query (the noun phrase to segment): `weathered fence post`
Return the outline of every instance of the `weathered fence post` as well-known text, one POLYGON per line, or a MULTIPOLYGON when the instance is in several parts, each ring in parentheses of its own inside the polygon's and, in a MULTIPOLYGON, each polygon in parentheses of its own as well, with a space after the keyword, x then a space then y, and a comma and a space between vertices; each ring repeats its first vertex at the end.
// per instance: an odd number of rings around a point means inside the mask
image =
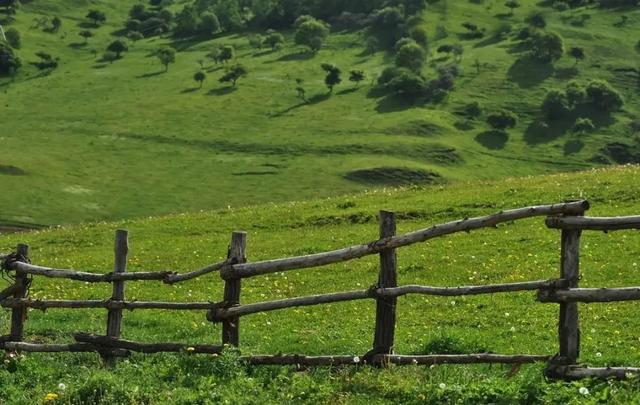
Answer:
MULTIPOLYGON (((126 272, 127 268, 128 244, 128 232, 125 230, 117 230, 115 235, 114 254, 115 258, 114 265, 114 274, 126 272)), ((119 338, 121 333, 122 313, 122 309, 109 309, 107 320, 107 336, 117 338, 119 338)), ((125 296, 125 281, 113 281, 113 290, 111 299, 115 301, 123 301, 125 296)), ((103 357, 106 365, 111 367, 115 365, 117 358, 112 354, 104 354, 103 357)))
MULTIPOLYGON (((378 354, 391 354, 393 351, 395 332, 397 297, 378 297, 376 307, 376 320, 374 337, 373 350, 367 355, 372 356, 378 354)), ((380 252, 380 268, 377 288, 390 288, 397 287, 397 260, 396 249, 391 249, 380 252)), ((393 212, 381 211, 379 216, 380 224, 380 239, 396 236, 396 226, 395 215, 393 212)))
MULTIPOLYGON (((28 307, 21 306, 12 309, 10 340, 13 342, 18 342, 22 341, 24 332, 24 323, 26 319, 28 307)), ((15 285, 21 288, 13 294, 14 299, 23 299, 27 297, 28 283, 28 276, 23 273, 16 273, 15 280, 15 285)), ((16 250, 19 261, 28 261, 29 247, 23 244, 18 244, 16 250)))
MULTIPOLYGON (((231 264, 246 263, 246 254, 247 234, 244 232, 233 232, 229 250, 228 259, 231 264)), ((224 305, 226 309, 240 304, 241 278, 235 277, 225 280, 224 295, 224 305)), ((222 323, 222 340, 223 344, 229 344, 237 347, 239 344, 239 317, 225 319, 222 323)))

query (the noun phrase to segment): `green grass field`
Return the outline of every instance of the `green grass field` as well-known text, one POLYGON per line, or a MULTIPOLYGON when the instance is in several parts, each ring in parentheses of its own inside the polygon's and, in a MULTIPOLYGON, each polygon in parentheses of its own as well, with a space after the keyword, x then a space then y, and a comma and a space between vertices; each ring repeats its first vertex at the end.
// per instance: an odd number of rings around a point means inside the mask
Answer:
MULTIPOLYGON (((192 270, 224 258, 232 230, 248 231, 248 260, 253 261, 330 250, 377 239, 377 210, 393 210, 399 214, 398 232, 407 232, 447 221, 534 204, 559 202, 573 197, 591 200, 590 216, 632 215, 640 212, 639 167, 630 166, 581 172, 400 190, 384 189, 343 197, 106 223, 84 224, 0 237, 0 251, 10 251, 17 242, 29 243, 34 264, 107 272, 112 268, 113 230, 124 227, 130 231, 130 270, 192 270)), ((0 368, 0 401, 9 404, 39 404, 48 393, 59 393, 58 403, 151 404, 272 403, 638 403, 640 388, 635 379, 628 382, 581 381, 574 383, 545 382, 542 376, 542 365, 524 366, 513 375, 509 366, 463 366, 313 369, 302 371, 284 367, 249 367, 239 363, 234 352, 219 357, 180 355, 135 355, 110 372, 100 368, 98 355, 63 355, 29 354, 0 368), (588 396, 578 393, 581 386, 589 390, 588 396)), ((553 354, 557 352, 557 305, 536 303, 534 292, 460 298, 406 297, 398 301, 397 353, 427 353, 431 350, 553 354)), ((447 237, 399 250, 399 283, 444 286, 513 282, 558 277, 560 232, 546 229, 543 218, 506 224, 498 228, 447 237)), ((373 334, 375 302, 359 301, 252 315, 242 319, 241 353, 364 354, 370 347, 373 334)), ((639 322, 635 303, 581 305, 582 361, 592 366, 619 365, 633 366, 640 363, 639 322)), ((378 258, 372 257, 322 268, 287 272, 243 281, 242 302, 247 303, 301 295, 366 288, 377 281, 378 258)), ((633 231, 588 234, 583 235, 581 287, 637 286, 640 282, 640 233, 633 231)), ((173 340, 191 343, 220 342, 220 326, 207 323, 203 312, 174 313, 157 311, 125 312, 122 337, 146 342, 173 340)), ((26 332, 29 341, 70 342, 73 331, 104 333, 105 311, 51 310, 47 312, 30 311, 26 332)), ((222 281, 215 274, 195 281, 168 287, 154 282, 127 284, 127 298, 134 300, 219 301, 222 297, 222 281)), ((110 296, 109 287, 36 278, 29 294, 33 298, 101 299, 110 296)), ((3 335, 7 331, 10 311, 0 312, 3 335)))
POLYGON ((385 184, 417 181, 411 174, 383 178, 387 168, 436 171, 445 181, 478 180, 583 169, 595 165, 590 159, 608 142, 636 143, 628 127, 640 109, 637 88, 637 55, 633 50, 640 22, 639 10, 582 9, 560 13, 546 7, 548 28, 563 35, 567 47, 583 46, 588 58, 574 69, 572 58, 565 56, 551 68, 520 62, 515 36, 527 14, 541 8, 528 0, 510 17, 501 1, 488 0, 479 5, 463 1, 441 1, 427 10, 424 23, 431 35, 428 75, 433 75, 433 67, 446 62, 434 50, 443 43, 463 43, 462 76, 444 104, 413 107, 370 95, 370 83, 393 59, 382 52, 370 55, 363 54, 364 32, 333 32, 325 48, 314 57, 299 53, 288 34, 288 44, 281 53, 252 51, 245 35, 233 34, 205 42, 175 42, 169 37, 143 40, 131 45, 123 59, 110 64, 97 60, 122 25, 133 2, 55 0, 46 2, 25 2, 12 25, 23 33, 23 47, 19 52, 25 66, 15 79, 0 79, 0 148, 0 179, 4 192, 0 194, 0 224, 26 226, 128 218, 332 196, 375 188, 385 184), (537 125, 541 100, 548 89, 562 87, 568 79, 607 79, 626 96, 624 112, 596 119, 596 133, 577 136, 566 130, 570 123, 555 123, 546 128, 537 125), (217 82, 223 71, 207 62, 208 79, 201 91, 191 77, 213 43, 236 45, 238 58, 251 72, 233 91, 217 82), (515 111, 521 119, 506 139, 491 135, 482 119, 465 128, 457 111, 469 101, 480 101, 487 112, 502 107, 515 111), (365 70, 368 80, 357 91, 347 80, 328 98, 320 63, 333 61, 345 71, 354 68, 365 70), (105 10, 108 21, 85 46, 79 34, 90 7, 105 10), (151 52, 163 44, 171 44, 179 50, 176 63, 165 73, 151 52), (60 67, 45 76, 31 65, 40 49, 60 58, 60 67), (57 35, 31 28, 36 17, 59 15, 64 23, 57 35), (471 41, 460 38, 464 21, 472 21, 487 31, 485 38, 471 41), (304 78, 311 103, 304 106, 296 96, 294 78, 304 78), (379 169, 353 181, 347 175, 353 171, 379 169), (512 35, 503 41, 493 34, 510 26, 512 35), (622 15, 629 17, 624 25, 615 27, 622 15))

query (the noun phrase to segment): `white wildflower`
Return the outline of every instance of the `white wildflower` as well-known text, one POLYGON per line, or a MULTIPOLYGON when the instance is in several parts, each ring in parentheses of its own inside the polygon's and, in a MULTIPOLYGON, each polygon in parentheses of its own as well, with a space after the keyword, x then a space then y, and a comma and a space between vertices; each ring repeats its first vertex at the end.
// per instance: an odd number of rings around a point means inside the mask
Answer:
POLYGON ((585 395, 585 396, 589 395, 589 391, 588 388, 584 387, 580 387, 579 390, 578 390, 581 395, 585 395))
POLYGON ((66 385, 63 383, 59 383, 58 385, 58 389, 61 391, 65 391, 66 389, 66 385))
POLYGON ((356 355, 353 359, 354 363, 360 363, 360 358, 357 356, 356 355))
POLYGON ((446 388, 446 384, 444 383, 440 383, 439 386, 440 389, 444 390, 446 388))
POLYGON ((602 357, 602 353, 598 352, 594 355, 599 358, 600 357, 602 357))

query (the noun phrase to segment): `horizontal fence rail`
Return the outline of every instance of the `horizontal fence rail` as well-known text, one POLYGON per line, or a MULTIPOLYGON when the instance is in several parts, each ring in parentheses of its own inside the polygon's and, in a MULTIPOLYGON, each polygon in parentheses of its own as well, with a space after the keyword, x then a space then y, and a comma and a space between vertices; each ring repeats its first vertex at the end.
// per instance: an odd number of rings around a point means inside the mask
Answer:
POLYGON ((246 255, 247 234, 234 231, 226 260, 186 273, 165 271, 127 272, 128 236, 127 231, 117 230, 114 248, 114 271, 101 273, 44 267, 30 264, 28 246, 20 244, 14 253, 0 256, 3 269, 13 274, 14 282, 0 292, 0 306, 12 310, 10 335, 0 336, 0 348, 11 351, 38 352, 94 352, 100 354, 107 366, 115 366, 117 358, 127 356, 132 352, 145 353, 176 352, 220 354, 226 345, 238 346, 240 339, 240 318, 247 315, 291 308, 360 300, 376 300, 376 321, 372 350, 362 356, 310 356, 290 354, 242 356, 242 360, 255 365, 282 365, 327 366, 369 364, 383 366, 388 364, 409 365, 498 363, 511 364, 547 362, 546 375, 553 378, 574 379, 589 377, 624 377, 630 374, 640 374, 639 368, 591 368, 579 365, 580 335, 577 303, 606 302, 640 300, 640 287, 612 288, 579 288, 580 270, 580 237, 583 230, 606 231, 640 229, 640 216, 604 218, 583 217, 590 204, 586 201, 573 201, 559 204, 534 206, 498 212, 492 215, 455 221, 396 236, 395 214, 383 210, 380 214, 380 239, 369 243, 310 255, 248 263, 246 255), (559 351, 558 355, 476 353, 466 354, 397 355, 393 350, 396 320, 396 299, 408 295, 457 296, 519 292, 535 290, 539 302, 560 304, 560 312, 558 329, 559 351), (447 287, 414 285, 398 285, 396 249, 454 233, 496 227, 500 224, 543 215, 548 228, 561 230, 560 277, 555 279, 474 286, 447 287), (320 267, 376 254, 381 258, 378 283, 365 290, 339 292, 244 304, 240 302, 242 279, 291 270, 320 267), (222 344, 150 343, 136 342, 120 338, 123 310, 147 310, 206 311, 207 321, 222 323, 222 344), (23 341, 27 308, 43 310, 54 309, 106 309, 108 313, 106 335, 75 333, 73 343, 32 343, 23 341), (220 302, 174 302, 125 300, 125 283, 131 281, 159 281, 170 284, 193 280, 217 271, 224 282, 224 299, 220 302), (33 299, 27 297, 34 276, 98 283, 111 283, 114 291, 109 299, 97 300, 33 299))

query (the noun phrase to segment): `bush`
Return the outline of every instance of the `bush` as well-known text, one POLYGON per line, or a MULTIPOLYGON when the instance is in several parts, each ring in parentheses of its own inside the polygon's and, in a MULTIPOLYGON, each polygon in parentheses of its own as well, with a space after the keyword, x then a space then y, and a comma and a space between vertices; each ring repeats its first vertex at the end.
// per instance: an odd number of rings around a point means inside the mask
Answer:
POLYGON ((508 110, 505 109, 501 109, 487 116, 487 123, 495 129, 504 130, 508 128, 512 128, 516 126, 518 118, 516 114, 508 110))
POLYGON ((529 15, 528 15, 526 19, 524 20, 531 26, 537 28, 545 28, 546 26, 546 20, 544 16, 541 12, 535 12, 529 15))
POLYGON ((20 49, 22 44, 21 40, 21 36, 20 32, 16 29, 12 27, 13 28, 8 28, 5 33, 6 39, 8 43, 12 48, 16 49, 20 49))
POLYGON ((548 92, 542 105, 542 110, 547 118, 553 120, 563 118, 566 114, 570 112, 571 108, 569 101, 565 92, 558 90, 552 90, 548 92))
POLYGON ((570 108, 574 108, 579 105, 584 103, 587 99, 586 90, 581 84, 574 80, 569 82, 566 87, 566 94, 567 98, 570 108))
POLYGON ((559 59, 564 53, 564 41, 557 33, 537 31, 532 34, 530 39, 531 53, 532 57, 542 62, 549 63, 559 59))
POLYGON ((409 36, 417 43, 424 48, 426 48, 428 44, 428 35, 426 30, 422 27, 413 27, 409 32, 409 36))
POLYGON ((388 82, 387 87, 388 89, 405 98, 410 99, 414 99, 426 94, 428 86, 425 80, 421 75, 417 74, 410 70, 405 68, 399 68, 396 72, 395 76, 388 82))
POLYGON ((624 101, 620 93, 616 90, 607 82, 603 80, 593 80, 586 86, 586 94, 588 99, 596 109, 606 112, 614 112, 619 110, 624 106, 624 101))
POLYGON ((314 54, 321 49, 324 42, 329 35, 329 25, 322 21, 314 19, 308 19, 298 25, 295 35, 295 44, 302 45, 308 47, 314 54))
POLYGON ((588 118, 578 118, 575 122, 572 130, 576 133, 587 133, 591 132, 595 130, 595 126, 592 121, 588 118))
POLYGON ((423 68, 426 58, 424 49, 412 40, 409 40, 413 43, 408 43, 401 46, 396 55, 395 63, 397 67, 406 68, 415 71, 419 71, 423 68))
POLYGON ((21 62, 20 58, 16 55, 13 49, 7 44, 0 41, 0 75, 14 75, 21 66, 21 62))

